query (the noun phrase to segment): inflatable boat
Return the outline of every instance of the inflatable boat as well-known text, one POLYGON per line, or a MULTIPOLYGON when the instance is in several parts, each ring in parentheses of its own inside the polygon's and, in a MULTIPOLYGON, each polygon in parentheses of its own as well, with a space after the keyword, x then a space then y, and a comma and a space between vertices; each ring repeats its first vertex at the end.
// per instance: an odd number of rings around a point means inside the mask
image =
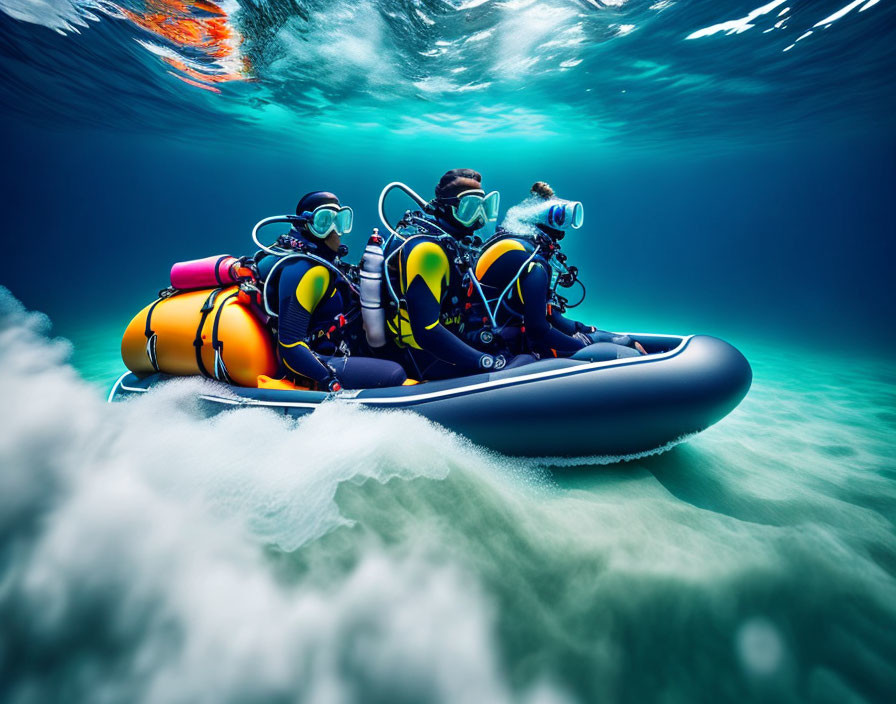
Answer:
MULTIPOLYGON (((552 459, 595 458, 621 459, 664 449, 718 422, 740 403, 752 383, 751 365, 737 349, 718 338, 700 335, 685 336, 627 333, 645 347, 646 356, 602 360, 599 344, 584 348, 571 358, 540 360, 515 369, 400 387, 335 392, 248 388, 210 381, 214 390, 200 396, 203 406, 211 413, 237 408, 260 407, 297 418, 325 403, 343 403, 371 409, 403 410, 417 413, 485 447, 507 455, 552 459)), ((115 382, 108 399, 116 402, 145 392, 173 377, 158 373, 141 376, 126 372, 115 382)))

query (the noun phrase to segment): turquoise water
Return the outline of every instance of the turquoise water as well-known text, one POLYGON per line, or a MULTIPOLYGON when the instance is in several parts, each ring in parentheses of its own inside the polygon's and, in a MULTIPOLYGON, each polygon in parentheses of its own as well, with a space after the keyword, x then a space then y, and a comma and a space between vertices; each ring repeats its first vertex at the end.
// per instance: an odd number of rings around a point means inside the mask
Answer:
POLYGON ((0 198, 5 252, 0 295, 0 702, 283 702, 886 702, 896 695, 896 373, 893 366, 896 144, 893 128, 896 6, 888 0, 798 2, 441 0, 363 2, 0 0, 0 88, 4 175, 0 198), (754 385, 741 406, 716 426, 659 456, 602 466, 551 467, 494 456, 413 415, 361 412, 331 404, 298 424, 262 410, 242 410, 206 419, 192 401, 203 382, 186 379, 123 405, 105 405, 105 393, 122 369, 117 347, 124 324, 164 285, 171 262, 218 252, 247 253, 249 228, 264 215, 290 211, 303 191, 331 187, 356 209, 357 226, 346 242, 356 257, 376 221, 374 205, 381 186, 397 177, 426 194, 444 169, 475 166, 510 207, 540 178, 586 205, 586 226, 563 243, 589 289, 580 317, 607 329, 714 334, 742 349, 754 369, 754 385))

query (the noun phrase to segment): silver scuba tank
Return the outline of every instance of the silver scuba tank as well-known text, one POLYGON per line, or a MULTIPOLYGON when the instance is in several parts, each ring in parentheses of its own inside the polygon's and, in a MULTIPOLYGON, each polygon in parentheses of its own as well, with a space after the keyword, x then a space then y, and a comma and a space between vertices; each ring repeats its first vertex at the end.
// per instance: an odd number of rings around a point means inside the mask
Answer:
POLYGON ((386 344, 385 311, 382 305, 381 295, 382 280, 384 268, 383 239, 378 232, 375 227, 361 258, 360 275, 360 296, 362 320, 367 341, 371 348, 380 348, 386 344))

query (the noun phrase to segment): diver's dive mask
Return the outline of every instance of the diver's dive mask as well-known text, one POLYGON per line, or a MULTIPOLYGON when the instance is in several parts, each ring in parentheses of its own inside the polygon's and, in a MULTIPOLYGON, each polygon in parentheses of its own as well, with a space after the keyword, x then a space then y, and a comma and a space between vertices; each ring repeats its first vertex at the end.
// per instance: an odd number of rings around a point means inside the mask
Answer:
POLYGON ((500 200, 499 192, 494 191, 486 195, 482 190, 477 189, 463 192, 454 198, 442 200, 442 204, 450 205, 451 213, 455 220, 465 227, 471 227, 478 221, 482 222, 480 226, 497 219, 500 200))
POLYGON ((304 211, 301 216, 307 226, 308 231, 317 238, 324 239, 335 231, 341 236, 351 231, 353 222, 353 210, 348 206, 340 207, 330 204, 324 204, 311 211, 304 211))
POLYGON ((565 230, 569 228, 576 229, 581 228, 584 218, 584 209, 581 202, 571 201, 554 200, 543 212, 540 219, 547 226, 557 230, 565 230))

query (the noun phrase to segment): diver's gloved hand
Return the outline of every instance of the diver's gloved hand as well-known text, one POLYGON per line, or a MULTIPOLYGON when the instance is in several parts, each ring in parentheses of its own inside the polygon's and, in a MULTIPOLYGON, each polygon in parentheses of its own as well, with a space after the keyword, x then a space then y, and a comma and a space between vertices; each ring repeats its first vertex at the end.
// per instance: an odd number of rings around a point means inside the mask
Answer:
POLYGON ((588 337, 594 342, 609 342, 618 345, 637 350, 641 356, 648 354, 640 342, 634 340, 628 335, 619 335, 604 331, 596 330, 588 337))
POLYGON ((484 354, 480 357, 478 365, 480 370, 487 371, 492 371, 500 369, 504 367, 506 361, 502 355, 498 355, 496 356, 488 354, 484 354))
POLYGON ((497 371, 516 368, 525 364, 536 361, 534 356, 526 354, 522 354, 514 356, 506 356, 502 354, 494 356, 484 355, 480 360, 480 368, 492 371, 497 371), (491 357, 491 360, 484 360, 485 357, 491 357))
POLYGON ((637 350, 642 355, 647 354, 645 349, 639 342, 634 340, 629 335, 617 335, 612 337, 610 341, 616 344, 631 348, 637 350))

